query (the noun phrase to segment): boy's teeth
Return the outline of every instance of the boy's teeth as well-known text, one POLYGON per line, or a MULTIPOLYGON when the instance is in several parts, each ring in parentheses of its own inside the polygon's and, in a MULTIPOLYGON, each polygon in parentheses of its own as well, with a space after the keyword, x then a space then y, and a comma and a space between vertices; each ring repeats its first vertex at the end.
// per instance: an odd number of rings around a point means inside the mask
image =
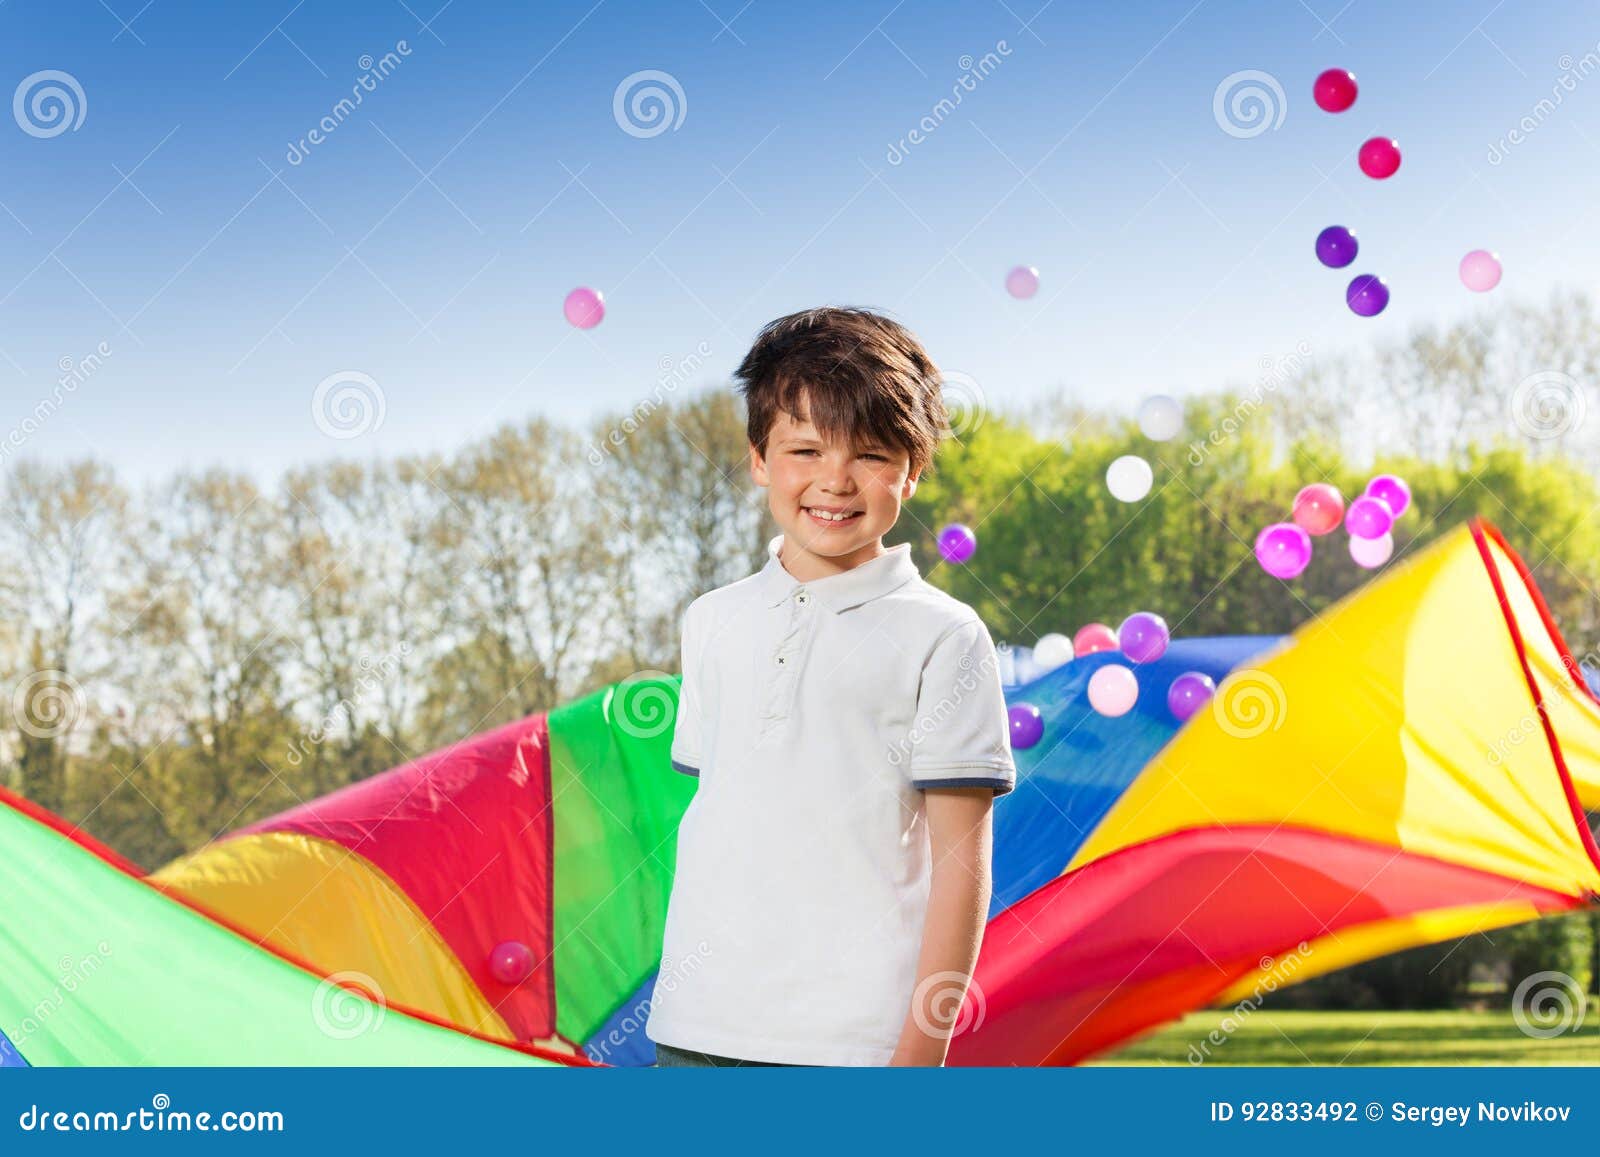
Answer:
POLYGON ((835 514, 813 508, 806 508, 808 512, 818 517, 834 521, 844 521, 855 516, 854 513, 835 514))

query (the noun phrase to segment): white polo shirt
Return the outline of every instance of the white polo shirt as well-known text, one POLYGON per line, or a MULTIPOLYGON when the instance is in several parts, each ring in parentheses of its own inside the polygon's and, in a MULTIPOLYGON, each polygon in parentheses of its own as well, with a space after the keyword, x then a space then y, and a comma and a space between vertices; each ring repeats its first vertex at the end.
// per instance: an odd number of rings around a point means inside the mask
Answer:
POLYGON ((671 756, 674 767, 700 780, 679 828, 676 869, 647 1035, 658 1043, 745 1059, 820 1065, 884 1065, 889 1061, 910 1008, 930 883, 930 849, 921 788, 992 785, 997 796, 1013 788, 1015 772, 996 652, 988 630, 970 607, 923 581, 905 543, 847 572, 801 583, 779 561, 781 534, 769 544, 769 561, 759 573, 697 598, 685 612, 682 641, 683 678, 671 756))

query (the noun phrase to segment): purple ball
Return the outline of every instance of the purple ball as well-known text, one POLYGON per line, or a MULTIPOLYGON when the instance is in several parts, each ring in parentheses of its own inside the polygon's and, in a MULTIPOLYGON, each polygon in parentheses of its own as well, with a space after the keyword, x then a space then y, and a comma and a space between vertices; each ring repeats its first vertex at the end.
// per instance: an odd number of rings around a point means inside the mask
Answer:
POLYGON ((1346 292, 1347 303, 1351 311, 1362 317, 1371 317, 1380 314, 1389 304, 1390 292, 1385 282, 1375 275, 1365 274, 1357 276, 1350 282, 1346 292))
POLYGON ((1212 697, 1215 691, 1214 681, 1204 673, 1191 671, 1181 674, 1170 684, 1167 699, 1169 710, 1180 721, 1186 721, 1199 711, 1212 697))
POLYGON ((1345 526, 1352 537, 1366 539, 1380 538, 1391 530, 1394 520, 1393 511, 1383 499, 1366 494, 1351 503, 1346 512, 1345 526))
POLYGON ((1370 481, 1365 490, 1365 495, 1383 501, 1391 510, 1396 519, 1403 514, 1410 504, 1411 494, 1408 484, 1396 475, 1388 474, 1380 474, 1370 481))
POLYGON ((1012 705, 1008 710, 1011 744, 1013 749, 1023 749, 1030 748, 1038 743, 1043 733, 1043 724, 1041 715, 1037 707, 1025 702, 1012 705))
POLYGON ((1164 654, 1170 642, 1170 632, 1163 618, 1151 612, 1136 612, 1125 619, 1117 631, 1122 654, 1135 663, 1153 662, 1164 654))
POLYGON ((942 557, 947 561, 956 564, 962 564, 969 560, 975 552, 977 543, 975 533, 965 525, 957 523, 946 526, 938 535, 938 548, 942 557))
POLYGON ((1309 566, 1312 556, 1312 545, 1310 536, 1304 528, 1292 522, 1271 524, 1259 532, 1254 544, 1254 554, 1259 564, 1270 576, 1286 581, 1298 577, 1309 566))
POLYGON ((1316 254, 1321 263, 1330 268, 1342 268, 1351 264, 1357 255, 1359 247, 1354 233, 1344 226, 1335 225, 1325 228, 1316 239, 1316 254))

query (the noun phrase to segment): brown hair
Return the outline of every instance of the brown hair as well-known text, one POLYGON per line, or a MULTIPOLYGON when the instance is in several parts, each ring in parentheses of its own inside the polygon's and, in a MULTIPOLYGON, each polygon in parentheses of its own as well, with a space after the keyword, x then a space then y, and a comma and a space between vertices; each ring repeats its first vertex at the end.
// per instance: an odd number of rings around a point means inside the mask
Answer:
POLYGON ((860 308, 822 307, 777 318, 763 328, 735 374, 746 402, 748 439, 765 458, 768 438, 780 410, 799 420, 802 394, 808 405, 809 419, 825 440, 844 440, 854 447, 874 440, 907 450, 913 477, 927 471, 950 425, 941 392, 939 371, 917 338, 904 326, 873 312, 860 308))

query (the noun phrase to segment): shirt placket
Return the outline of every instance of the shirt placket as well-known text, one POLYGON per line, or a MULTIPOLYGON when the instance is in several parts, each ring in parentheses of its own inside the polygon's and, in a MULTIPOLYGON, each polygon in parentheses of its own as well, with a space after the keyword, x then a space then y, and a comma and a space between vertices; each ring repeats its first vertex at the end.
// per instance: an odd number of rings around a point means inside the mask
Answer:
POLYGON ((781 737, 791 716, 797 685, 800 665, 803 658, 815 599, 804 586, 792 590, 780 609, 784 620, 777 645, 769 660, 770 673, 762 714, 761 743, 781 737))

